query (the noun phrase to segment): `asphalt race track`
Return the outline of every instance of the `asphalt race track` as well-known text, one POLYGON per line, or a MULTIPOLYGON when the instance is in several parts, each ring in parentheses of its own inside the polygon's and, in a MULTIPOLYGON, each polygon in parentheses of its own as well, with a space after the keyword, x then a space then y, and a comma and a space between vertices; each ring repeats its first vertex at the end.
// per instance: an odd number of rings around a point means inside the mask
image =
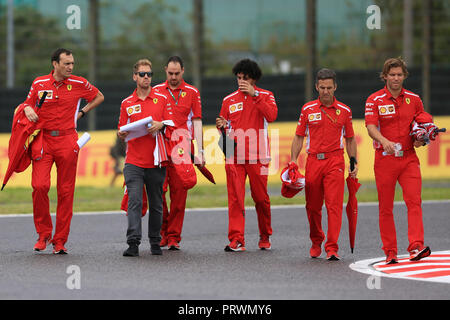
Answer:
MULTIPOLYGON (((253 209, 247 208, 246 242, 247 252, 229 253, 223 250, 227 242, 227 213, 226 209, 190 210, 186 213, 180 252, 163 250, 163 256, 151 256, 147 239, 140 245, 140 257, 128 258, 121 256, 125 247, 126 217, 121 213, 75 214, 67 247, 69 255, 52 255, 50 247, 44 252, 36 253, 32 249, 37 238, 31 215, 0 216, 0 299, 123 299, 180 300, 268 300, 331 299, 448 299, 450 295, 450 284, 387 278, 381 278, 377 288, 368 288, 368 275, 351 270, 348 265, 359 260, 383 258, 378 227, 378 208, 376 204, 366 204, 359 207, 355 254, 350 254, 347 219, 344 213, 341 235, 339 240, 341 261, 326 261, 324 252, 319 259, 310 259, 309 254, 310 245, 305 207, 273 207, 272 223, 274 232, 272 238, 272 251, 262 251, 257 248, 258 236, 256 215, 253 209), (76 272, 78 281, 72 281, 76 272)), ((450 201, 424 203, 425 242, 434 251, 450 250, 449 228, 450 224, 449 207, 450 201)), ((406 207, 402 204, 396 204, 394 210, 396 219, 399 254, 407 254, 406 207)), ((324 212, 324 230, 326 230, 326 212, 324 212)), ((144 236, 147 231, 145 216, 144 221, 144 236)))

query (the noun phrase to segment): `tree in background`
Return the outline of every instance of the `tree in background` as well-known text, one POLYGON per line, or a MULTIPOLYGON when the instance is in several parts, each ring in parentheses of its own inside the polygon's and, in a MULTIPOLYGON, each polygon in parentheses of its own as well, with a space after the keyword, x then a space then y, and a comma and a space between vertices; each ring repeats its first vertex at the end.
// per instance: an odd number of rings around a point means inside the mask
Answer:
POLYGON ((110 41, 102 43, 100 47, 100 54, 102 57, 101 68, 99 68, 99 80, 104 81, 121 81, 130 79, 131 75, 131 66, 139 59, 145 57, 149 58, 152 62, 153 66, 154 78, 159 79, 165 79, 164 67, 169 57, 175 55, 180 55, 186 63, 187 74, 189 74, 189 67, 191 60, 189 44, 190 37, 184 28, 170 17, 171 13, 176 12, 177 8, 166 4, 160 0, 155 0, 150 2, 143 4, 130 14, 128 14, 121 25, 121 33, 110 41))
MULTIPOLYGON (((64 37, 64 33, 57 19, 52 17, 44 16, 35 9, 29 6, 19 6, 15 8, 14 16, 15 34, 15 86, 19 87, 24 86, 29 86, 32 81, 36 76, 49 73, 51 69, 50 57, 56 48, 67 46, 70 50, 74 46, 64 37)), ((0 14, 0 48, 0 82, 0 88, 6 85, 5 81, 6 67, 4 61, 6 61, 6 33, 6 10, 1 7, 0 14)), ((80 67, 77 65, 77 72, 80 67)), ((77 63, 81 60, 77 59, 77 63)))

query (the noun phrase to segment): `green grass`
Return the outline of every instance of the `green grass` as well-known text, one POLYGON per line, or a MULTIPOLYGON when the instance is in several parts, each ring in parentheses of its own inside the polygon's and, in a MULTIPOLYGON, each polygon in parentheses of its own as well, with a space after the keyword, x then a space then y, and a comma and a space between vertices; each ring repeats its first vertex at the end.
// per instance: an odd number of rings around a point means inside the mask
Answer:
MULTIPOLYGON (((77 187, 75 193, 74 212, 93 211, 115 211, 120 210, 120 206, 124 190, 120 187, 106 187, 102 188, 86 187, 77 187)), ((190 190, 188 195, 187 208, 227 207, 227 191, 225 185, 208 185, 206 186, 197 186, 190 190)), ((31 188, 18 188, 8 187, 0 193, 0 214, 15 213, 28 213, 32 212, 32 205, 31 188)), ((450 199, 450 180, 442 180, 432 181, 423 181, 422 200, 437 200, 450 199)), ((272 205, 281 205, 304 204, 305 202, 303 191, 292 199, 283 198, 280 194, 281 185, 277 184, 270 184, 269 191, 272 205)), ((362 185, 358 192, 357 196, 359 202, 377 202, 377 194, 374 182, 361 182, 362 185)), ((51 212, 55 212, 57 200, 56 188, 52 187, 49 193, 51 212)), ((247 185, 245 205, 250 207, 254 204, 247 185)), ((402 201, 402 194, 401 189, 399 186, 397 189, 395 200, 402 201)), ((345 202, 347 198, 347 191, 345 194, 345 202)))

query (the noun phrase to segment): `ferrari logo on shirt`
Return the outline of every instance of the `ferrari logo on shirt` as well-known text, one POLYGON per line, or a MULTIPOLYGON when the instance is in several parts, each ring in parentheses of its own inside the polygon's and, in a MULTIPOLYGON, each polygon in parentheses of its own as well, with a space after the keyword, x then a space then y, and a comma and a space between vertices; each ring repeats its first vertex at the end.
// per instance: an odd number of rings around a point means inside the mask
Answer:
POLYGON ((313 113, 309 115, 308 118, 309 121, 320 121, 321 119, 321 113, 313 113))
POLYGON ((243 109, 243 103, 241 102, 239 103, 237 103, 229 106, 229 112, 232 113, 240 111, 244 110, 243 109))
POLYGON ((130 116, 134 114, 142 112, 141 111, 141 106, 139 103, 138 105, 134 105, 134 106, 127 107, 127 112, 128 116, 130 116))
POLYGON ((52 99, 53 97, 53 91, 51 90, 41 90, 43 91, 38 91, 38 95, 39 99, 41 99, 44 92, 47 92, 46 100, 48 99, 52 99))
POLYGON ((409 103, 411 102, 409 98, 406 98, 405 100, 407 104, 411 104, 409 103))
POLYGON ((181 95, 182 99, 183 98, 186 96, 186 92, 182 92, 181 95))
POLYGON ((338 115, 339 116, 341 112, 341 110, 339 109, 336 110, 336 115, 338 115))
POLYGON ((70 91, 72 90, 72 85, 68 84, 70 85, 67 85, 67 90, 70 91))
POLYGON ((391 105, 382 105, 378 106, 380 116, 381 115, 390 115, 395 114, 395 107, 392 103, 391 105))
POLYGON ((180 148, 178 148, 178 155, 182 156, 184 153, 184 149, 180 148))
POLYGON ((153 101, 154 104, 157 104, 158 100, 157 98, 154 98, 153 101))

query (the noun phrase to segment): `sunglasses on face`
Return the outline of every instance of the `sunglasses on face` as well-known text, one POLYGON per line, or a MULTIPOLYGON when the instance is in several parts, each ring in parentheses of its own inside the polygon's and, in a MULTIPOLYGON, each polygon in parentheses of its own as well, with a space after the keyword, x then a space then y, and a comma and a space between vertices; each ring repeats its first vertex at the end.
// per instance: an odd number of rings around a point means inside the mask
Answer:
POLYGON ((141 77, 145 77, 146 74, 149 78, 153 76, 153 72, 135 72, 135 74, 137 74, 141 77))

